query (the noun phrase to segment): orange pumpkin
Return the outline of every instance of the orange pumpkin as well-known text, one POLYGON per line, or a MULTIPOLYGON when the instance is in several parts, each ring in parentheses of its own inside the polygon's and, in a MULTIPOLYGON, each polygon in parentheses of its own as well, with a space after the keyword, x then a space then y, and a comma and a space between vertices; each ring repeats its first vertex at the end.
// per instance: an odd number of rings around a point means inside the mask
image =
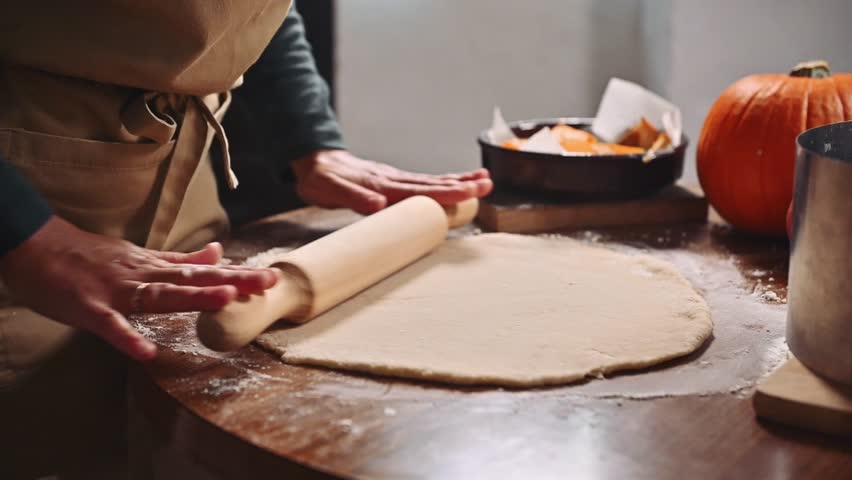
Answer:
POLYGON ((785 235, 785 216, 792 197, 797 135, 803 131, 821 125, 852 119, 852 74, 831 74, 827 62, 800 63, 790 74, 761 74, 744 77, 725 90, 710 109, 701 132, 697 150, 697 168, 700 182, 709 201, 722 217, 735 226, 757 234, 785 235))

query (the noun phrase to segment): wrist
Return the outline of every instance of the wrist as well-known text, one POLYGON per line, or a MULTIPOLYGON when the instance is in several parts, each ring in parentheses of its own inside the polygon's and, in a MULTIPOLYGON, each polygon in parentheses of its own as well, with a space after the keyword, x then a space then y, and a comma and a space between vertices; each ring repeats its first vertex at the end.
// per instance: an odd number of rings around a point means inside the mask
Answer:
POLYGON ((297 159, 292 162, 292 169, 297 181, 302 180, 320 167, 326 159, 339 155, 349 155, 348 151, 344 149, 319 149, 311 152, 297 159))

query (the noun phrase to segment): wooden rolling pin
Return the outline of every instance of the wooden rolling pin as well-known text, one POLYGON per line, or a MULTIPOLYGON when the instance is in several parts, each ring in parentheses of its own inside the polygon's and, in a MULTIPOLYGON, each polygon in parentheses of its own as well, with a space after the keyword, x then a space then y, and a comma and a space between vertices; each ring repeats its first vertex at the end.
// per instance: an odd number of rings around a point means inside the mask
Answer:
POLYGON ((277 284, 261 294, 241 297, 217 312, 203 313, 197 322, 197 333, 202 343, 212 349, 220 351, 234 350, 247 344, 280 318, 301 324, 315 317, 422 257, 444 241, 449 229, 469 223, 478 211, 478 200, 471 199, 450 207, 443 207, 431 198, 416 195, 284 255, 280 261, 270 265, 278 269, 279 278, 277 284))

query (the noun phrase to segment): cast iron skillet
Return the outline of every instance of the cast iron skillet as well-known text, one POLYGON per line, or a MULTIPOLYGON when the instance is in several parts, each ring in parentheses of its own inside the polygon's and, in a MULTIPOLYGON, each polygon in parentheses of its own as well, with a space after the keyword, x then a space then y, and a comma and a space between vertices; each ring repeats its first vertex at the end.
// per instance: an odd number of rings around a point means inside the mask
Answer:
MULTIPOLYGON (((483 166, 489 169, 497 191, 521 192, 527 195, 567 200, 582 199, 617 199, 634 198, 653 193, 674 183, 682 174, 684 158, 688 140, 684 135, 679 146, 672 151, 660 154, 649 163, 642 163, 642 154, 575 156, 518 151, 509 149, 490 143, 485 129, 477 139, 481 149, 483 166)), ((588 130, 592 122, 592 118, 547 118, 513 122, 509 125, 518 137, 527 138, 543 127, 564 124, 588 130)))

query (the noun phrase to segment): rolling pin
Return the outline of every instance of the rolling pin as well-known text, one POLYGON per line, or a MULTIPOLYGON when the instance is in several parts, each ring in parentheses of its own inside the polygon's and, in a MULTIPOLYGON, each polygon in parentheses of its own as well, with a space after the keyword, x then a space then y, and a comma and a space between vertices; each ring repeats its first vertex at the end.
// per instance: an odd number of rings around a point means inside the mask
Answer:
POLYGON ((202 313, 197 323, 197 333, 202 343, 209 348, 220 351, 234 350, 246 345, 279 319, 303 323, 317 316, 424 256, 444 241, 449 229, 469 223, 478 211, 478 200, 470 199, 453 206, 443 207, 434 200, 424 196, 415 196, 407 199, 284 255, 272 265, 279 277, 276 284, 262 293, 240 297, 219 311, 202 313))

